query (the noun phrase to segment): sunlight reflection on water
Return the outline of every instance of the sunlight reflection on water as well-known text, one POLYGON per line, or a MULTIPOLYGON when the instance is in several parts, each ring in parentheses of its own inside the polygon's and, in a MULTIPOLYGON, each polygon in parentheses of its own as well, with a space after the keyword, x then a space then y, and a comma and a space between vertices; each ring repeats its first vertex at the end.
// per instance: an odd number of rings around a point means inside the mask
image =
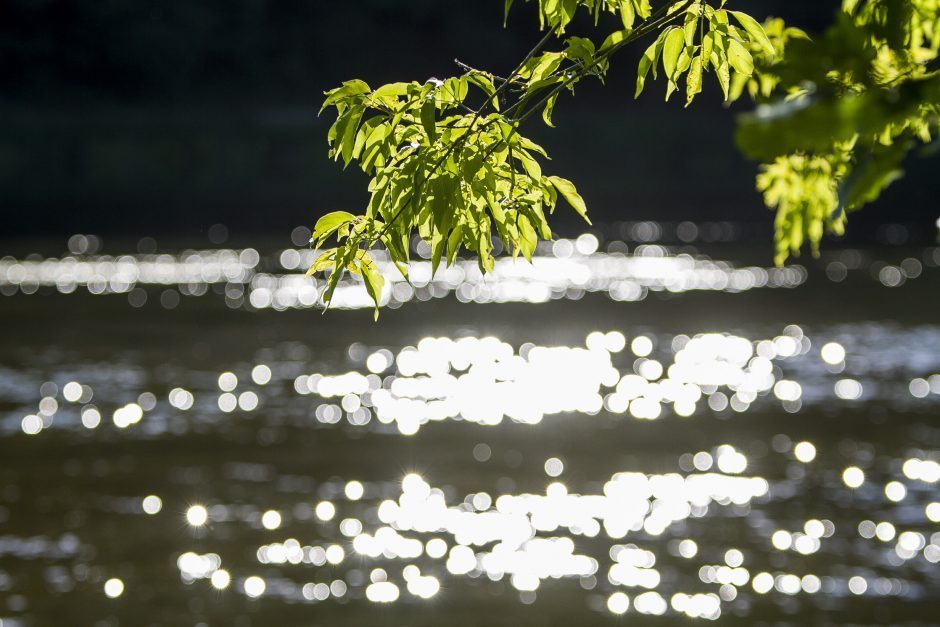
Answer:
MULTIPOLYGON (((0 365, 0 439, 7 457, 0 472, 0 618, 2 626, 47 624, 59 601, 75 607, 80 624, 94 624, 127 603, 161 614, 157 593, 188 602, 185 617, 212 616, 220 624, 294 624, 251 614, 255 603, 286 612, 312 605, 335 609, 390 604, 436 611, 459 599, 544 605, 563 598, 590 619, 629 615, 716 619, 723 617, 812 617, 816 611, 854 611, 863 603, 930 603, 940 589, 940 430, 931 419, 940 408, 940 327, 881 323, 752 325, 708 333, 679 333, 632 325, 600 329, 563 319, 550 324, 584 329, 583 341, 552 344, 479 334, 466 326, 435 337, 421 337, 421 319, 393 345, 349 344, 341 355, 296 342, 267 345, 246 340, 244 358, 191 365, 182 354, 169 364, 122 352, 116 338, 87 338, 102 358, 25 344, 0 365)), ((624 280, 642 290, 742 290, 774 284, 800 290, 804 273, 733 266, 649 247, 631 257, 582 251, 574 239, 519 276, 511 263, 483 283, 470 263, 458 268, 462 275, 421 284, 422 262, 415 266, 413 297, 455 295, 461 300, 496 301, 500 284, 514 293, 571 299, 588 290, 614 294, 624 280)), ((242 307, 269 286, 270 308, 295 307, 276 293, 297 278, 271 271, 269 258, 232 250, 150 260, 3 261, 0 280, 19 287, 7 296, 44 302, 41 285, 129 294, 151 282, 198 296, 196 285, 218 284, 231 305, 242 307)), ((278 257, 284 271, 301 267, 307 252, 278 257)))

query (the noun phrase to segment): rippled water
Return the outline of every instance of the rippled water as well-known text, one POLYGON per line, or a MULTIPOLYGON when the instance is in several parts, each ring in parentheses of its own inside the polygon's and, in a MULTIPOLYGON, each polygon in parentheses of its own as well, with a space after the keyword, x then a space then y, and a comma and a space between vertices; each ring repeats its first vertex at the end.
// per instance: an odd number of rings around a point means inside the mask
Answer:
POLYGON ((785 271, 712 260, 686 248, 600 246, 596 238, 580 238, 545 249, 534 267, 506 262, 484 281, 469 262, 431 282, 418 263, 408 283, 390 284, 381 323, 373 324, 357 285, 344 288, 341 312, 316 314, 317 292, 293 273, 309 252, 196 251, 174 254, 0 260, 0 455, 0 626, 16 625, 591 624, 622 619, 672 625, 679 617, 740 623, 934 624, 940 593, 940 321, 938 249, 873 254, 840 250, 817 263, 785 271))

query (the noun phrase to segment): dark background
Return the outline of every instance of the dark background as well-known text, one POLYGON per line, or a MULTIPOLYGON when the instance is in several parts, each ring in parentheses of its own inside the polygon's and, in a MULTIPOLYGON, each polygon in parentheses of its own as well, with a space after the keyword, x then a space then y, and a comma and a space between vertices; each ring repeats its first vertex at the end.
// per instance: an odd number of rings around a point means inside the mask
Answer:
MULTIPOLYGON (((362 78, 374 86, 393 80, 423 80, 457 73, 453 58, 499 73, 509 71, 539 37, 534 6, 517 3, 507 29, 502 29, 502 1, 382 0, 4 0, 0 5, 0 209, 3 239, 83 232, 131 236, 204 233, 210 224, 227 223, 233 235, 278 234, 336 208, 356 210, 366 202, 365 177, 351 169, 345 173, 325 156, 329 116, 316 118, 323 92, 349 78, 362 78)), ((663 106, 663 82, 653 83, 639 103, 631 100, 638 47, 615 61, 607 88, 585 83, 576 99, 564 98, 555 111, 556 131, 531 122, 530 131, 555 157, 548 170, 576 180, 596 220, 741 220, 755 223, 769 234, 772 219, 752 187, 756 166, 739 156, 733 145, 734 116, 720 105, 717 86, 707 83, 705 96, 687 111, 680 97, 663 106)), ((929 234, 938 213, 937 159, 911 162, 908 176, 852 224, 851 234, 865 234, 876 223, 905 222, 929 234)), ((812 32, 819 32, 833 17, 838 1, 753 0, 738 3, 758 18, 776 14, 812 32)), ((580 24, 572 31, 592 34, 591 24, 580 24)), ((575 226, 560 220, 560 230, 575 226)))

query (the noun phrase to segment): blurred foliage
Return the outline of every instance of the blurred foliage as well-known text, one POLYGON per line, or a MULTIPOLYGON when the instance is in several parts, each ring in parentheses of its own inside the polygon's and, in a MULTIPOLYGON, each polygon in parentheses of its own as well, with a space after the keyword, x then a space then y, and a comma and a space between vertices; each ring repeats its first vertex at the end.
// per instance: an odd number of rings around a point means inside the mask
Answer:
MULTIPOLYGON (((667 1, 655 9, 647 0, 539 0, 539 15, 545 36, 506 78, 464 66, 464 74, 444 80, 389 84, 373 89, 362 80, 352 80, 328 92, 324 107, 335 107, 337 118, 328 135, 331 156, 346 166, 355 161, 370 178, 371 199, 363 216, 338 211, 325 216, 316 223, 311 242, 318 249, 334 238, 338 245, 325 250, 308 272, 331 271, 323 298, 329 302, 344 270, 361 276, 378 312, 383 281, 369 252, 376 244, 384 247, 406 279, 411 235, 416 232, 431 248, 433 269, 453 263, 462 248, 476 254, 482 272, 494 269, 493 242, 498 239, 511 254, 531 259, 538 242, 553 237, 547 218, 562 198, 587 221, 587 207, 572 181, 544 174, 540 160, 548 159, 546 151, 521 133, 522 125, 537 112, 549 127, 560 95, 571 91, 586 77, 604 81, 615 53, 649 34, 657 37, 641 59, 636 94, 642 93, 647 75, 664 72, 667 100, 684 82, 687 106, 701 91, 705 73, 714 73, 727 99, 733 74, 750 77, 755 67, 752 49, 771 58, 775 53, 774 44, 754 17, 700 0, 667 1), (598 43, 585 37, 565 36, 565 30, 580 10, 590 13, 598 24, 604 12, 617 17, 616 28, 598 43), (559 42, 558 50, 545 50, 553 42, 559 42)), ((505 5, 507 14, 514 3, 510 0, 505 5)))
MULTIPOLYGON (((847 214, 876 199, 885 188, 902 176, 901 162, 918 145, 935 144, 940 124, 940 76, 937 59, 940 42, 940 0, 845 0, 834 24, 814 42, 802 36, 778 37, 780 55, 772 59, 755 58, 769 90, 749 85, 749 92, 760 104, 755 112, 742 117, 738 133, 738 144, 748 157, 767 161, 758 177, 758 189, 764 193, 765 204, 776 210, 776 262, 782 263, 809 242, 815 253, 825 232, 843 234, 847 214)), ((772 39, 780 29, 767 25, 772 39)))

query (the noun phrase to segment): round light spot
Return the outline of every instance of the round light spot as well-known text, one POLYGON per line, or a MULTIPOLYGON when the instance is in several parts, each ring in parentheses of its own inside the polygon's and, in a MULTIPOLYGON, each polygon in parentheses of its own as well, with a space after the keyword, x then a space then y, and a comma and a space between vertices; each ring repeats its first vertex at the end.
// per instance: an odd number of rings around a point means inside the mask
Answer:
POLYGON ((630 602, 628 596, 622 592, 613 593, 608 599, 607 604, 608 610, 612 613, 618 615, 623 615, 628 611, 630 602))
POLYGON ((885 487, 885 494, 888 499, 893 502, 899 502, 903 500, 907 493, 907 489, 905 485, 897 481, 891 481, 885 487))
POLYGON ((218 379, 218 385, 219 389, 225 392, 231 392, 238 386, 238 378, 233 372, 225 372, 220 375, 218 379))
POLYGON ((82 395, 82 386, 78 382, 72 381, 66 384, 63 388, 63 396, 67 402, 78 402, 82 395))
POLYGON ((364 487, 361 482, 353 480, 348 482, 345 487, 344 491, 347 498, 354 501, 361 499, 364 494, 364 487))
POLYGON ((266 583, 261 577, 255 576, 250 576, 243 583, 245 594, 251 598, 257 598, 264 594, 266 587, 266 583))
POLYGON ((940 522, 940 502, 932 502, 925 507, 925 513, 928 519, 933 522, 940 522))
POLYGON ((104 591, 106 596, 113 599, 119 597, 123 594, 125 587, 123 581, 117 578, 111 578, 104 583, 104 591))
POLYGON ((231 583, 231 577, 227 570, 219 569, 212 573, 210 581, 212 586, 217 589, 220 590, 226 589, 231 583))
POLYGON ((234 411, 238 403, 238 399, 234 394, 226 392, 220 395, 218 399, 218 406, 221 411, 228 413, 234 411))
POLYGON ((315 509, 315 513, 318 519, 325 522, 334 519, 336 512, 336 508, 330 501, 323 501, 318 503, 315 509))
POLYGON ((204 525, 208 520, 208 511, 203 505, 194 505, 189 507, 186 513, 186 520, 191 526, 200 527, 204 525))
POLYGON ((856 489, 863 485, 865 480, 865 474, 860 468, 853 466, 845 469, 842 476, 844 482, 849 488, 856 489))
POLYGON ((93 407, 85 407, 81 413, 81 421, 84 427, 88 429, 95 429, 101 424, 101 415, 97 408, 93 407))
POLYGON ((256 393, 252 391, 247 391, 240 394, 238 398, 238 405, 241 410, 246 411, 253 411, 258 407, 259 399, 256 393))
POLYGON ((647 357, 653 352, 653 342, 648 336, 636 336, 631 343, 631 349, 636 356, 641 357, 647 357))
POLYGON ((849 579, 848 585, 849 591, 856 595, 862 595, 868 590, 868 582, 862 577, 858 576, 854 576, 849 579))
POLYGON ((803 441, 795 445, 794 450, 794 454, 797 460, 803 463, 810 463, 815 459, 817 452, 816 448, 812 443, 803 441))
POLYGON ((425 551, 429 557, 436 559, 442 558, 447 553, 448 547, 446 542, 443 539, 435 538, 428 541, 425 547, 425 551))
POLYGON ((145 513, 149 515, 154 515, 160 512, 162 508, 162 500, 157 495, 147 495, 142 501, 142 508, 145 513))
POLYGON ((280 527, 282 523, 282 517, 280 513, 274 510, 267 510, 262 516, 261 522, 263 527, 268 530, 274 530, 280 527))
POLYGON ((838 365, 844 362, 846 355, 845 349, 839 343, 831 342, 824 345, 821 350, 821 356, 824 362, 830 365, 838 365))
POLYGON ((21 420, 21 428, 24 433, 28 435, 35 435, 39 433, 43 430, 43 421, 38 415, 28 415, 21 420))
POLYGON ((270 382, 272 375, 271 369, 267 365, 259 364, 252 369, 251 375, 252 381, 258 385, 265 385, 270 382))
POLYGON ((564 463, 559 459, 554 457, 547 460, 544 465, 544 470, 547 475, 551 477, 558 477, 564 472, 564 463))
POLYGON ((778 530, 772 535, 771 540, 774 547, 781 551, 788 550, 793 545, 793 539, 791 534, 784 530, 778 530))
POLYGON ((891 522, 882 522, 877 524, 875 532, 876 537, 883 542, 889 542, 895 538, 896 534, 896 528, 891 522))

